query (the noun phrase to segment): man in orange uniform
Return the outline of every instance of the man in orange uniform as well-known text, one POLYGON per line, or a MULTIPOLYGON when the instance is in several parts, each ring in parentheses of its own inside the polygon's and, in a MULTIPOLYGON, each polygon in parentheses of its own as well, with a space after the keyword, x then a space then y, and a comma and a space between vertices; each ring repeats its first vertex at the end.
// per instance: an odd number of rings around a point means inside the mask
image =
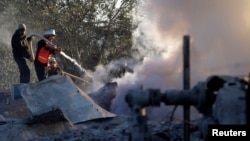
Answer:
MULTIPOLYGON (((46 41, 47 40, 41 39, 37 44, 37 50, 34 63, 35 69, 37 76, 38 80, 41 81, 45 79, 46 77, 46 69, 49 59, 50 56, 51 58, 51 55, 55 55, 59 53, 60 53, 61 49, 54 45, 53 46, 46 41)), ((45 32, 43 36, 51 42, 55 39, 56 35, 55 31, 54 29, 50 29, 46 31, 45 32)))

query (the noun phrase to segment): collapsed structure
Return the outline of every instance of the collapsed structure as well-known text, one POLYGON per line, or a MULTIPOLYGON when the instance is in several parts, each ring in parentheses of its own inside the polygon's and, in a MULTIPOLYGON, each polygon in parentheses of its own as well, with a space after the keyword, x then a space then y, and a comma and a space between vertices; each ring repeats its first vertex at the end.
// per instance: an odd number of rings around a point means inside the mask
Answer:
MULTIPOLYGON (((140 89, 130 90, 126 96, 126 101, 132 111, 129 127, 130 131, 128 141, 152 141, 152 132, 148 131, 148 126, 145 108, 148 106, 159 106, 161 102, 165 103, 167 105, 193 105, 203 116, 196 125, 200 138, 207 141, 208 135, 208 125, 225 125, 229 124, 238 125, 249 125, 250 114, 249 111, 249 102, 250 84, 249 77, 217 76, 211 76, 205 81, 197 84, 192 89, 176 90, 169 90, 162 92, 156 89, 152 89, 144 90, 140 89)), ((31 113, 31 117, 29 117, 27 121, 25 119, 21 122, 32 123, 41 117, 44 118, 44 114, 52 113, 56 116, 62 116, 71 124, 76 124, 95 119, 103 119, 118 116, 106 110, 107 108, 109 110, 110 99, 114 98, 116 95, 97 95, 94 93, 89 95, 76 86, 70 78, 66 76, 55 75, 48 78, 41 82, 29 84, 21 84, 13 85, 12 93, 13 99, 20 98, 24 100, 27 107, 31 113), (103 99, 108 97, 110 96, 106 101, 103 99)), ((189 42, 188 38, 184 38, 184 74, 189 73, 189 42)), ((24 137, 32 131, 29 129, 22 133, 15 139, 25 140, 27 138, 32 139, 35 137, 24 137)), ((170 140, 175 140, 169 133, 169 131, 160 131, 157 133, 165 134, 165 139, 170 140)), ((116 83, 110 83, 106 85, 118 86, 116 83)), ((121 72, 124 73, 127 69, 125 65, 121 72)), ((9 139, 6 137, 1 137, 1 139, 9 139)), ((7 128, 7 127, 1 129, 1 131, 7 128)), ((187 79, 190 76, 186 76, 187 79)), ((101 93, 105 90, 101 90, 101 93)))
MULTIPOLYGON (((210 76, 207 80, 198 83, 193 88, 189 89, 189 50, 189 36, 184 36, 184 64, 183 70, 184 74, 184 80, 186 85, 183 90, 177 90, 173 89, 162 92, 157 89, 150 89, 144 90, 140 88, 128 91, 125 99, 132 112, 130 119, 128 124, 124 119, 119 121, 120 125, 115 127, 120 128, 116 133, 115 138, 112 136, 112 140, 146 141, 157 140, 162 141, 160 139, 173 141, 174 140, 182 140, 189 141, 185 137, 185 133, 175 139, 172 135, 173 131, 167 130, 155 130, 154 134, 161 137, 153 140, 153 132, 151 132, 154 127, 151 126, 151 130, 149 130, 149 122, 147 122, 147 114, 145 108, 149 106, 158 106, 162 103, 170 105, 194 106, 203 116, 194 125, 199 134, 199 138, 192 138, 192 141, 203 140, 207 140, 208 136, 208 125, 225 125, 229 124, 238 125, 249 125, 250 114, 249 110, 250 96, 250 76, 243 77, 225 76, 216 75, 210 76)), ((62 115, 71 124, 77 124, 95 119, 102 119, 114 117, 118 116, 110 111, 110 101, 115 97, 114 93, 114 89, 101 89, 96 93, 87 94, 74 84, 74 83, 69 77, 65 76, 56 75, 48 78, 40 82, 31 84, 21 84, 13 85, 12 92, 12 100, 23 99, 28 109, 31 113, 31 117, 26 120, 20 120, 23 122, 32 124, 33 122, 47 114, 62 115)), ((30 135, 33 129, 28 128, 21 133, 16 130, 15 134, 19 133, 18 137, 13 137, 10 139, 16 139, 23 140, 34 139, 37 134, 30 135)), ((117 83, 107 83, 106 87, 117 87, 117 83)), ((7 124, 6 127, 0 129, 2 131, 9 128, 7 124)), ((1 139, 5 140, 10 138, 1 136, 1 139)), ((17 128, 25 128, 20 125, 16 124, 17 128)), ((110 126, 106 126, 105 129, 110 129, 110 126)), ((63 126, 68 126, 64 122, 63 126)), ((13 133, 11 130, 8 135, 13 133)), ((111 123, 109 124, 112 126, 115 124, 111 123)))
POLYGON ((87 94, 75 85, 73 81, 69 77, 65 76, 58 75, 54 75, 38 83, 28 84, 19 84, 19 88, 20 94, 25 101, 29 110, 31 111, 33 117, 35 117, 56 110, 60 110, 64 116, 70 123, 74 124, 85 121, 93 119, 111 117, 117 116, 116 115, 107 111, 95 103, 93 99, 87 94))

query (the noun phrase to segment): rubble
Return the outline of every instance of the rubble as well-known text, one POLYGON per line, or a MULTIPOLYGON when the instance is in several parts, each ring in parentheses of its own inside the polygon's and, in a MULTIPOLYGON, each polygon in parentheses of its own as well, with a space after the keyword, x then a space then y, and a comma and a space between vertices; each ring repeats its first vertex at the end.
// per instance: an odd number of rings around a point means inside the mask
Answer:
POLYGON ((203 82, 198 84, 190 90, 166 90, 163 94, 158 90, 153 89, 145 90, 132 90, 126 95, 126 100, 133 111, 131 116, 117 115, 109 111, 111 101, 115 96, 115 90, 118 83, 112 82, 107 84, 95 92, 88 94, 82 91, 66 76, 56 76, 45 80, 41 83, 37 83, 29 85, 24 85, 20 92, 22 97, 16 100, 12 100, 11 94, 7 92, 0 93, 1 102, 0 117, 0 140, 37 141, 89 141, 93 140, 104 141, 130 141, 139 135, 147 135, 148 139, 156 141, 171 141, 184 139, 183 128, 183 121, 175 121, 170 119, 163 121, 152 121, 147 119, 147 115, 143 115, 143 109, 148 106, 156 106, 163 102, 168 105, 188 103, 196 107, 203 115, 203 117, 187 122, 191 125, 190 136, 192 141, 203 141, 207 133, 207 125, 212 124, 246 124, 246 118, 245 110, 246 103, 241 101, 245 98, 248 81, 244 79, 236 77, 230 77, 214 76, 203 82), (134 130, 144 126, 148 134, 140 134, 140 130, 134 130), (103 97, 107 97, 107 101, 102 101, 103 97), (145 120, 138 121, 137 118, 144 118, 145 120), (72 119, 71 114, 76 116, 72 119), (142 99, 141 94, 145 94, 142 99))
POLYGON ((31 84, 27 86, 22 89, 21 94, 33 116, 41 115, 50 111, 60 110, 66 119, 73 124, 93 119, 111 117, 117 116, 116 115, 107 111, 94 102, 94 100, 89 97, 88 94, 83 91, 78 87, 74 83, 69 77, 65 76, 58 75, 54 75, 38 83, 31 84))

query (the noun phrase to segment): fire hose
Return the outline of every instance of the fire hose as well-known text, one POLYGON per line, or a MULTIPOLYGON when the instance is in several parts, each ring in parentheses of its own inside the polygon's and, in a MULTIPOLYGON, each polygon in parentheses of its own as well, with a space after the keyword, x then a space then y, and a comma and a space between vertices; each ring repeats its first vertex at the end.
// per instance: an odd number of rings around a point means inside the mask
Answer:
POLYGON ((55 45, 50 41, 43 36, 39 34, 35 33, 34 33, 30 36, 35 36, 40 38, 46 41, 50 47, 54 47, 55 45))
MULTIPOLYGON (((34 33, 30 36, 35 36, 40 38, 46 41, 49 46, 50 47, 55 48, 56 45, 54 44, 43 36, 39 34, 35 33, 34 33)), ((89 84, 91 83, 81 78, 69 73, 63 71, 63 73, 62 71, 63 75, 67 75, 71 77, 84 82, 89 84)), ((70 56, 67 56, 64 52, 60 51, 60 54, 65 57, 65 58, 71 60, 69 61, 74 62, 74 64, 80 68, 80 69, 86 73, 86 71, 81 68, 79 64, 78 65, 75 61, 71 61, 74 60, 68 57, 70 56)), ((30 42, 30 48, 33 59, 35 59, 34 56, 34 52, 32 46, 32 42, 30 42)))
MULTIPOLYGON (((73 63, 78 67, 80 68, 78 69, 80 69, 84 72, 86 71, 82 68, 81 67, 75 60, 76 59, 73 59, 64 53, 65 52, 60 51, 60 55, 61 55, 72 62, 73 63)), ((39 34, 34 33, 32 36, 35 36, 40 38, 46 41, 49 46, 50 47, 55 48, 56 45, 54 44, 50 41, 41 35, 39 34)))
POLYGON ((32 60, 34 60, 35 59, 34 54, 32 43, 32 39, 29 43, 30 43, 30 48, 32 60))

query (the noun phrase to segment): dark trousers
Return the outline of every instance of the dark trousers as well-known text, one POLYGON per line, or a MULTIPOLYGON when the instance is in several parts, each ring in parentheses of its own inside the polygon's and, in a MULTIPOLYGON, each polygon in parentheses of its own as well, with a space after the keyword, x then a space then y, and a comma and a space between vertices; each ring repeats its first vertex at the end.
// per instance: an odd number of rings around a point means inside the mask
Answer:
POLYGON ((46 78, 45 73, 46 69, 46 65, 43 64, 36 60, 34 62, 35 69, 37 76, 38 80, 41 81, 45 79, 46 78))
POLYGON ((24 58, 18 57, 14 57, 14 59, 18 66, 20 75, 20 83, 29 83, 30 81, 30 70, 27 64, 26 65, 26 60, 24 58))

